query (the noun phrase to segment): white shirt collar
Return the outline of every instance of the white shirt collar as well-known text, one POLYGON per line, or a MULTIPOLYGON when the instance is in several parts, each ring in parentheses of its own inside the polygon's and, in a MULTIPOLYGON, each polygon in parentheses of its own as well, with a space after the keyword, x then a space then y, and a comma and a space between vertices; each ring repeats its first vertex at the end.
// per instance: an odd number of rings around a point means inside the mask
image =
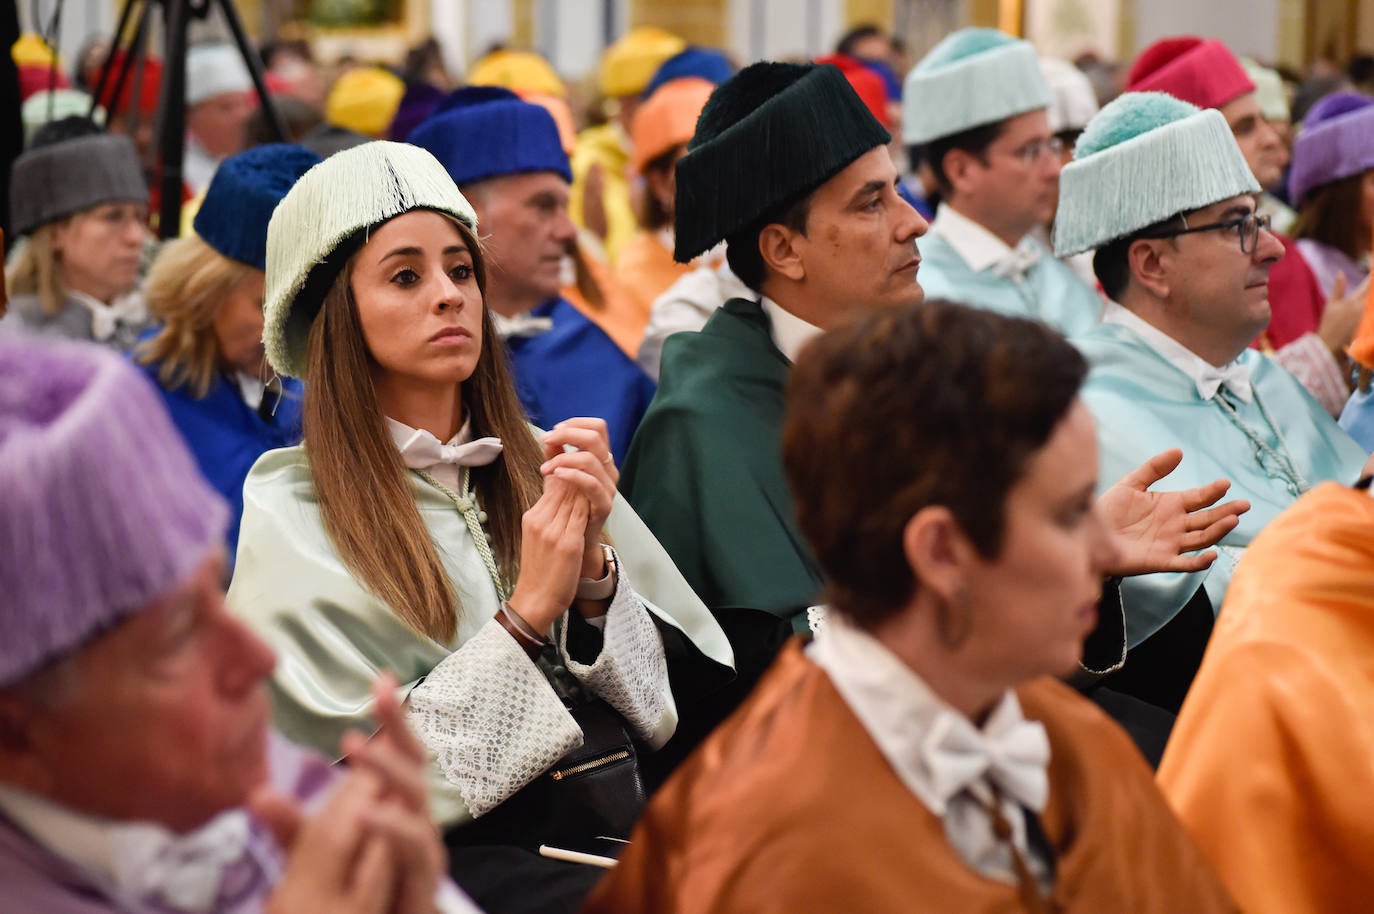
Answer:
POLYGON ((241 857, 248 847, 252 824, 243 809, 227 810, 192 832, 180 835, 152 822, 116 822, 76 812, 37 795, 0 785, 0 811, 41 847, 83 872, 95 885, 115 898, 144 899, 153 886, 160 886, 161 897, 183 911, 208 911, 220 887, 222 867, 241 857), (195 859, 188 863, 177 849, 196 849, 195 859))
POLYGON ((766 296, 761 296, 760 305, 770 322, 772 339, 775 345, 788 361, 794 363, 803 346, 814 337, 820 334, 821 330, 793 314, 766 296))
POLYGON ((930 227, 929 233, 943 238, 975 273, 990 269, 1004 276, 1020 276, 1048 252, 1030 233, 1013 248, 984 226, 946 204, 941 204, 930 227))
POLYGON ((236 372, 234 377, 244 402, 250 409, 258 410, 262 403, 266 390, 266 383, 256 376, 243 372, 236 372))
POLYGON ((1136 334, 1150 348, 1193 381, 1199 395, 1203 400, 1211 400, 1222 385, 1244 402, 1250 402, 1253 396, 1249 368, 1238 358, 1225 366, 1219 367, 1213 365, 1161 330, 1118 303, 1107 301, 1103 315, 1103 323, 1124 326, 1136 334))
POLYGON ((975 740, 1017 729, 1043 741, 1043 759, 1039 773, 1043 781, 1037 798, 1017 797, 1037 813, 1044 811, 1048 790, 1048 739, 1041 724, 1025 719, 1015 693, 1008 689, 980 729, 942 699, 911 669, 874 638, 835 613, 829 613, 824 628, 809 649, 809 655, 826 673, 903 783, 936 815, 944 817, 950 800, 961 791, 951 789, 949 773, 932 770, 926 748, 929 737, 938 731, 954 729, 975 740))
POLYGON ((112 824, 86 815, 74 812, 36 795, 0 785, 0 811, 31 838, 52 853, 106 884, 113 881, 114 866, 113 859, 112 824))
POLYGON ((108 305, 81 291, 68 289, 66 293, 68 298, 82 306, 90 313, 92 320, 92 336, 97 341, 103 342, 113 337, 118 322, 137 323, 144 321, 147 314, 145 303, 141 295, 136 290, 117 297, 108 305))

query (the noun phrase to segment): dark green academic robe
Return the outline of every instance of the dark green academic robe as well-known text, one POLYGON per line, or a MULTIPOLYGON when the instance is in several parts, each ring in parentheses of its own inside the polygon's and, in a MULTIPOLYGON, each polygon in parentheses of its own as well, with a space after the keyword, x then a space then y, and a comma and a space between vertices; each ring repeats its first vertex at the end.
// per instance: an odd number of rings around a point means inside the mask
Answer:
POLYGON ((821 575, 798 528, 781 457, 781 426, 790 364, 772 341, 769 321, 757 302, 732 298, 712 316, 701 331, 674 334, 664 345, 659 389, 634 438, 622 472, 620 488, 709 608, 746 607, 805 623, 805 608, 820 601, 821 575))

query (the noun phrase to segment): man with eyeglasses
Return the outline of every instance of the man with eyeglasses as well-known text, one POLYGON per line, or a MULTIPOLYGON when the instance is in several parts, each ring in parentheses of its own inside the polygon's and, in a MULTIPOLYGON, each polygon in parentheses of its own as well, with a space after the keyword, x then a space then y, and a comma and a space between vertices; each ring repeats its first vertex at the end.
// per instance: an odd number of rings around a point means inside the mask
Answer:
POLYGON ((903 134, 916 156, 931 165, 943 199, 928 233, 919 243, 923 259, 922 282, 930 299, 946 298, 1013 315, 1037 318, 1072 336, 1097 323, 1103 303, 1097 292, 1051 255, 1034 233, 1047 227, 1054 215, 1063 146, 1051 130, 1047 110, 1053 99, 1032 46, 995 30, 970 28, 953 33, 937 45, 907 76, 903 97, 903 134))
POLYGON ((1124 669, 1105 680, 1111 687, 1176 712, 1195 673, 1234 568, 1256 533, 1304 492, 1324 480, 1356 481, 1367 456, 1290 374, 1248 346, 1270 321, 1268 278, 1284 249, 1255 208, 1260 188, 1223 115, 1160 93, 1126 93, 1091 121, 1079 141, 1074 161, 1063 169, 1054 252, 1063 257, 1095 249, 1094 272, 1110 300, 1101 324, 1074 340, 1094 366, 1083 395, 1099 422, 1101 479, 1111 480, 1162 448, 1179 447, 1185 452, 1176 481, 1185 486, 1225 476, 1233 483, 1229 496, 1248 500, 1251 508, 1219 543, 1220 558, 1208 570, 1188 573, 1155 573, 1126 579, 1121 586, 1129 649, 1124 669))
MULTIPOLYGON (((1215 108, 1223 115, 1258 184, 1264 189, 1280 186, 1289 155, 1277 132, 1264 117, 1256 95, 1256 84, 1224 42, 1189 36, 1160 39, 1142 51, 1130 69, 1127 91, 1161 91, 1202 108, 1215 108)), ((1348 295, 1333 295, 1329 303, 1312 271, 1290 238, 1276 235, 1286 253, 1269 274, 1270 322, 1255 342, 1298 378, 1328 412, 1338 415, 1350 393, 1344 366, 1344 351, 1351 341, 1363 308, 1363 290, 1354 290, 1348 295)), ((1258 201, 1261 212, 1270 210, 1263 193, 1258 201)))

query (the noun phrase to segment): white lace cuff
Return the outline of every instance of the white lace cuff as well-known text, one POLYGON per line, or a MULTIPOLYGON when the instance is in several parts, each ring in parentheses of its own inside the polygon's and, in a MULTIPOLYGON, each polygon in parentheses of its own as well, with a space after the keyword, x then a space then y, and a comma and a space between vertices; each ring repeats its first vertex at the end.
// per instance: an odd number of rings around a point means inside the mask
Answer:
POLYGON ((570 655, 567 644, 568 624, 559 626, 558 647, 566 668, 590 690, 611 705, 633 728, 635 735, 656 749, 668 740, 676 726, 677 715, 668 680, 667 666, 660 635, 645 606, 630 584, 623 564, 617 560, 618 576, 615 592, 605 617, 602 648, 592 664, 579 663, 570 655))
POLYGON ((408 720, 434 757, 441 771, 457 788, 470 813, 476 818, 490 811, 548 769, 555 761, 581 744, 584 735, 538 667, 500 624, 493 619, 455 652, 439 663, 409 695, 408 720))

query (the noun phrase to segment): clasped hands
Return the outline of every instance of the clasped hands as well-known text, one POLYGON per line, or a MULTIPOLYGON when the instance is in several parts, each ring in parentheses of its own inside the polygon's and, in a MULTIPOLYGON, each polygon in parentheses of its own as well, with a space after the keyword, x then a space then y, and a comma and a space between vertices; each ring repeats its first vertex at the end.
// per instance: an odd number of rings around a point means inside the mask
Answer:
POLYGON ((308 817, 295 800, 262 787, 249 801, 252 813, 271 830, 288 856, 284 872, 265 908, 266 914, 298 914, 307 910, 338 914, 435 914, 437 889, 447 870, 447 854, 429 814, 426 774, 428 754, 406 723, 392 675, 383 673, 372 686, 379 729, 370 739, 355 730, 346 734, 341 744, 347 766, 320 811, 308 817))
POLYGON ((587 619, 605 614, 608 601, 575 600, 581 578, 600 580, 609 571, 602 548, 602 529, 614 503, 619 474, 611 454, 606 423, 598 418, 571 418, 555 425, 541 436, 545 459, 540 469, 544 479, 544 493, 522 517, 520 574, 508 605, 539 634, 547 637, 555 622, 573 604, 587 619))

